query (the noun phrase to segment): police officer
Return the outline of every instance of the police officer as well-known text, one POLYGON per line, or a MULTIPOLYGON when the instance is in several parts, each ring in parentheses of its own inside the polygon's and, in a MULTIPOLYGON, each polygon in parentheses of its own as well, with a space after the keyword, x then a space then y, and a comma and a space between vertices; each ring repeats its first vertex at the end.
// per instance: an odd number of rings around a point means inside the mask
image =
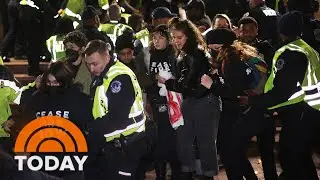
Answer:
POLYGON ((318 11, 319 7, 319 2, 316 0, 309 0, 303 1, 295 0, 291 0, 289 1, 288 2, 288 10, 291 11, 299 11, 303 13, 303 19, 304 25, 303 29, 302 38, 305 41, 313 48, 318 52, 320 52, 320 40, 319 36, 320 32, 320 26, 319 21, 315 20, 313 16, 313 13, 318 11))
POLYGON ((0 55, 0 65, 3 65, 4 63, 2 57, 0 55))
POLYGON ((282 47, 276 51, 273 61, 273 65, 271 74, 265 86, 265 94, 251 97, 239 97, 241 102, 257 108, 277 109, 282 121, 282 129, 280 139, 280 162, 283 172, 281 176, 284 180, 307 179, 318 179, 316 170, 312 160, 312 151, 315 142, 319 141, 320 118, 319 87, 320 70, 319 67, 319 54, 305 42, 300 37, 303 28, 302 21, 302 15, 298 12, 294 11, 284 15, 279 22, 279 30, 281 34, 281 38, 284 42, 282 47))
POLYGON ((108 35, 114 44, 115 44, 117 38, 125 32, 127 31, 132 32, 133 30, 131 27, 121 22, 121 8, 120 6, 116 4, 111 4, 113 5, 110 5, 109 9, 108 9, 110 21, 108 23, 104 24, 100 24, 99 29, 101 31, 108 35))
MULTIPOLYGON (((8 54, 11 53, 11 55, 13 55, 15 42, 16 37, 18 28, 18 9, 19 1, 17 0, 10 0, 8 6, 8 15, 9 26, 8 31, 5 35, 3 40, 0 46, 0 52, 2 52, 3 59, 6 61, 10 61, 8 54)), ((1 24, 5 24, 4 22, 1 24)))
POLYGON ((142 92, 136 77, 130 68, 118 61, 111 61, 109 51, 110 45, 100 40, 95 40, 88 43, 84 53, 86 62, 91 72, 94 76, 91 94, 93 98, 93 107, 92 112, 95 120, 89 127, 89 132, 97 135, 94 139, 104 139, 104 142, 100 146, 103 155, 96 159, 101 164, 95 170, 94 176, 104 180, 105 178, 121 180, 122 179, 134 179, 137 166, 141 157, 145 152, 145 143, 144 136, 146 119, 143 107, 142 92))
POLYGON ((21 0, 20 3, 19 15, 19 19, 21 22, 23 31, 27 46, 28 66, 28 74, 32 76, 37 76, 41 73, 39 65, 42 47, 45 43, 45 33, 43 25, 43 18, 44 12, 49 12, 55 14, 50 11, 47 1, 41 0, 21 0))
POLYGON ((60 11, 59 9, 59 14, 61 14, 61 16, 66 16, 73 19, 74 20, 80 22, 81 20, 81 12, 82 14, 86 6, 86 4, 85 0, 66 0, 62 5, 60 11))
POLYGON ((0 132, 0 148, 7 152, 11 152, 13 145, 10 138, 10 128, 14 123, 11 119, 11 110, 9 104, 15 102, 15 103, 19 103, 19 89, 15 82, 14 76, 13 75, 9 70, 8 68, 3 65, 1 65, 1 56, 0 59, 0 92, 1 96, 0 101, 0 125, 1 123, 0 132))
POLYGON ((73 22, 71 19, 67 18, 61 18, 58 22, 56 26, 55 32, 54 34, 56 35, 51 36, 46 42, 47 48, 51 55, 51 59, 54 61, 56 61, 64 57, 65 57, 65 48, 63 42, 64 37, 70 32, 74 30, 73 23, 73 22))

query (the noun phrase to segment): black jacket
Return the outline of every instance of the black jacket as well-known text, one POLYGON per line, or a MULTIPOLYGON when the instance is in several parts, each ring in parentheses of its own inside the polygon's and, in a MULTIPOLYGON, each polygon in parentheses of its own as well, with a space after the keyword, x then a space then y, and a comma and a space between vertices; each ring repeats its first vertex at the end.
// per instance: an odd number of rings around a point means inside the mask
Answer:
POLYGON ((88 40, 88 42, 92 40, 101 40, 105 42, 110 44, 111 46, 112 51, 114 51, 114 45, 110 38, 107 34, 104 33, 99 31, 96 27, 86 26, 82 26, 79 30, 86 35, 86 36, 88 40))
POLYGON ((207 89, 201 85, 201 77, 205 74, 209 74, 211 67, 209 61, 204 52, 198 49, 197 49, 191 54, 185 54, 181 53, 177 58, 177 62, 175 70, 176 78, 167 80, 165 84, 168 90, 174 91, 182 93, 184 98, 193 97, 199 98, 204 96, 209 93, 207 89))
MULTIPOLYGON (((38 90, 31 95, 31 101, 28 101, 21 105, 22 111, 22 119, 16 123, 17 125, 16 130, 23 128, 26 124, 35 119, 39 117, 48 116, 59 116, 69 120, 82 130, 82 131, 85 136, 86 124, 93 120, 92 113, 92 106, 90 97, 83 93, 77 87, 68 88, 59 90, 54 93, 46 93, 42 91, 38 90)), ((53 171, 49 173, 59 177, 63 177, 70 174, 76 172, 62 171, 53 171)), ((53 153, 56 157, 60 159, 60 163, 66 153, 53 153)), ((37 155, 42 156, 42 153, 37 155)), ((77 155, 76 153, 72 155, 77 155)))
POLYGON ((318 52, 320 52, 320 23, 318 20, 314 19, 313 19, 309 16, 305 16, 303 17, 304 23, 302 37, 303 40, 305 41, 318 52))
POLYGON ((144 61, 144 52, 140 52, 130 63, 123 63, 127 66, 134 72, 136 76, 138 81, 141 88, 141 89, 145 91, 147 87, 151 85, 152 84, 151 79, 151 78, 148 73, 147 68, 144 61))
POLYGON ((62 118, 64 114, 69 116, 65 119, 68 119, 74 123, 83 130, 85 129, 85 124, 89 122, 93 119, 91 111, 92 110, 92 106, 91 102, 90 97, 80 91, 80 89, 76 87, 65 89, 55 93, 45 93, 39 90, 35 91, 29 99, 33 101, 27 101, 22 104, 21 103, 22 113, 24 116, 25 124, 41 116, 47 116, 51 111, 53 116, 57 115, 58 117, 61 113, 62 118))
POLYGON ((246 69, 250 69, 249 65, 248 65, 240 60, 238 56, 235 55, 234 58, 230 58, 230 60, 225 62, 220 62, 218 65, 217 73, 211 76, 214 82, 211 87, 211 92, 215 94, 217 96, 221 96, 222 99, 234 101, 237 99, 237 96, 244 95, 246 90, 250 89, 253 79, 254 81, 253 73, 248 73, 246 69))
POLYGON ((160 87, 158 86, 158 82, 156 78, 156 77, 160 70, 162 70, 170 72, 175 76, 174 69, 175 71, 175 62, 174 51, 172 47, 173 46, 169 46, 164 50, 150 50, 150 58, 149 73, 151 77, 152 81, 152 85, 147 89, 148 100, 151 102, 158 104, 166 104, 167 102, 166 97, 160 96, 159 93, 160 87))

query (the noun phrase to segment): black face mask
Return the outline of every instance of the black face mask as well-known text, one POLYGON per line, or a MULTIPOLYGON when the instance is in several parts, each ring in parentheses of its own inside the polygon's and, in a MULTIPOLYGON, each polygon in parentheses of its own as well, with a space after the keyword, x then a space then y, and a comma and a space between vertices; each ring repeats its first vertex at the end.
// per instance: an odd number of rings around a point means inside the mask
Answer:
POLYGON ((51 94, 55 94, 62 93, 63 90, 64 89, 59 86, 49 86, 48 89, 48 93, 51 94))
POLYGON ((80 55, 78 51, 71 49, 66 49, 66 56, 68 61, 72 63, 77 61, 80 55))

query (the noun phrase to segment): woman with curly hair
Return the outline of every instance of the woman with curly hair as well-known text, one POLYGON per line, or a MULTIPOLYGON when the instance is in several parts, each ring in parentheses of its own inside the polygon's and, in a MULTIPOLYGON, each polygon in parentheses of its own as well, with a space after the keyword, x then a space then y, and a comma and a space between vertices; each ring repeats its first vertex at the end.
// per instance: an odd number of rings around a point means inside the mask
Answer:
POLYGON ((202 179, 213 179, 213 176, 217 175, 218 171, 216 147, 216 139, 214 135, 220 113, 219 98, 210 93, 210 91, 201 85, 201 77, 210 71, 211 67, 207 55, 207 48, 203 38, 197 28, 188 20, 182 20, 175 17, 170 23, 169 27, 172 38, 176 56, 175 78, 166 81, 160 77, 158 82, 163 82, 168 90, 182 93, 183 99, 181 107, 182 113, 184 120, 184 125, 179 127, 177 130, 177 148, 179 160, 181 161, 181 179, 192 179, 192 173, 195 169, 195 159, 193 142, 197 139, 197 145, 201 162, 201 166, 203 173, 202 179))

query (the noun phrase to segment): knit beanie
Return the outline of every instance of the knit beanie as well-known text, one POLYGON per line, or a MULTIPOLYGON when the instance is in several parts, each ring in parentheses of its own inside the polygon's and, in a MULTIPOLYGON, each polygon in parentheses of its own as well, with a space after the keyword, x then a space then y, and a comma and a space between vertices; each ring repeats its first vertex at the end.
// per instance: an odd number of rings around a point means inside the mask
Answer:
POLYGON ((214 29, 208 32, 205 37, 207 44, 218 44, 229 45, 233 44, 233 42, 237 39, 236 35, 233 31, 229 29, 222 28, 220 29, 214 29))
POLYGON ((283 15, 279 21, 279 33, 284 35, 288 37, 294 37, 301 36, 303 29, 303 20, 302 13, 298 11, 291 11, 293 12, 289 12, 283 15))
POLYGON ((118 52, 122 50, 127 48, 134 49, 134 40, 132 36, 128 34, 123 34, 118 37, 117 38, 115 45, 115 49, 117 53, 118 52))

